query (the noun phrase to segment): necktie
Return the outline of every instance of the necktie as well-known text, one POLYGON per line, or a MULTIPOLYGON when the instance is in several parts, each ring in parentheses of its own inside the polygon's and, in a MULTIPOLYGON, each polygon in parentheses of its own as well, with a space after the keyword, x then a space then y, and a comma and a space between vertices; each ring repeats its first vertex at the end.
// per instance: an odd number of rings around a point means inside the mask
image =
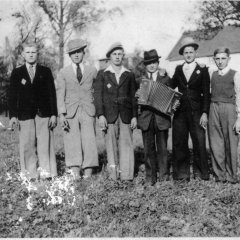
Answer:
POLYGON ((29 65, 29 73, 31 80, 32 83, 34 78, 35 72, 34 74, 34 69, 33 65, 29 65))
POLYGON ((82 78, 82 74, 81 69, 78 63, 77 65, 76 63, 77 67, 77 78, 80 84, 82 78))
POLYGON ((153 73, 150 73, 150 80, 153 80, 153 73))

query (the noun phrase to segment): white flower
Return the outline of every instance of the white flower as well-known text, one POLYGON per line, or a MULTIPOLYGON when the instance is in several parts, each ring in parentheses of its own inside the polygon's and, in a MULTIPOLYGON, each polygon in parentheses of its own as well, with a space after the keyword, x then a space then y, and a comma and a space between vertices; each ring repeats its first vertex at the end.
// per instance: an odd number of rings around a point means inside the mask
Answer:
POLYGON ((199 74, 200 74, 200 70, 197 70, 196 73, 199 74))
POLYGON ((22 217, 20 217, 18 221, 21 222, 23 221, 22 217))
POLYGON ((23 78, 21 81, 22 85, 25 85, 26 84, 26 80, 23 78))

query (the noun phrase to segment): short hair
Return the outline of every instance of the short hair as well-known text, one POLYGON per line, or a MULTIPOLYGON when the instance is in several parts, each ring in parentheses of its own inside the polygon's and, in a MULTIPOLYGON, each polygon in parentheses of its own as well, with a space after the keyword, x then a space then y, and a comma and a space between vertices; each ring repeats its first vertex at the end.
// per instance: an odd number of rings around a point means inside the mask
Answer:
POLYGON ((27 47, 35 47, 38 52, 39 47, 37 43, 33 42, 26 42, 22 44, 22 50, 25 51, 23 50, 27 47))
POLYGON ((217 54, 222 53, 226 53, 228 57, 230 56, 230 52, 229 48, 223 47, 219 48, 217 48, 214 52, 214 58, 217 54))

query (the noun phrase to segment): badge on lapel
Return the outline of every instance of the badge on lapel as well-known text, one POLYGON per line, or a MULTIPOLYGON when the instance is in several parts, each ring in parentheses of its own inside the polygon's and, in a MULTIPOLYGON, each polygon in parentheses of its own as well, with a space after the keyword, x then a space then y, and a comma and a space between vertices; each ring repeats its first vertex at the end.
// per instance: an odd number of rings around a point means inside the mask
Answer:
POLYGON ((24 85, 26 84, 26 80, 24 78, 21 80, 21 84, 24 85))
POLYGON ((109 82, 107 85, 108 88, 111 88, 111 84, 109 82))
POLYGON ((196 73, 199 74, 200 74, 200 70, 197 70, 196 73))

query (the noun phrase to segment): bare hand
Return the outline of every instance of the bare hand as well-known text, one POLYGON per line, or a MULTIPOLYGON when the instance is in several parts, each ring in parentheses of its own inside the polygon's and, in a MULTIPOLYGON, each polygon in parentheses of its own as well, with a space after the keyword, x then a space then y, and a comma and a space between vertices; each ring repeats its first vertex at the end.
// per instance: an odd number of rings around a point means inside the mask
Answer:
POLYGON ((200 119, 200 124, 206 131, 207 126, 208 118, 206 113, 203 113, 200 119))
POLYGON ((180 105, 180 100, 176 100, 173 105, 172 108, 175 112, 180 105))
POLYGON ((19 123, 16 117, 12 117, 10 120, 9 124, 9 128, 13 129, 13 128, 18 126, 19 123))
POLYGON ((130 123, 131 129, 135 129, 137 126, 137 121, 136 117, 135 117, 131 119, 131 125, 130 123))
POLYGON ((60 114, 59 117, 59 121, 61 126, 64 130, 68 131, 70 128, 69 124, 67 120, 63 114, 60 114))
POLYGON ((107 129, 107 120, 106 119, 102 114, 99 118, 99 125, 101 130, 103 131, 107 129))
POLYGON ((237 134, 240 134, 240 118, 238 118, 235 123, 233 127, 233 130, 235 130, 237 134))
POLYGON ((56 116, 51 116, 51 118, 49 120, 49 124, 48 125, 49 129, 54 129, 55 128, 57 124, 57 120, 56 116))

